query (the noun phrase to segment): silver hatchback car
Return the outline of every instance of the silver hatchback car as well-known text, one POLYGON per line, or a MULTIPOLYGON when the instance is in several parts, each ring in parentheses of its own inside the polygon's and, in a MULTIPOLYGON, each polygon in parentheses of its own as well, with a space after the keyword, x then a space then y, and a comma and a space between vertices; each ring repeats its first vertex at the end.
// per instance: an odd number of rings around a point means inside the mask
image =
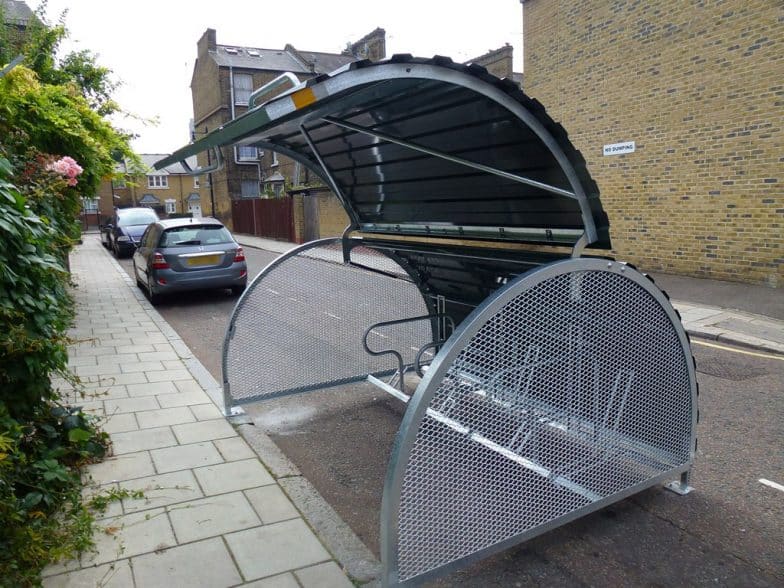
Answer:
POLYGON ((145 291, 152 304, 157 304, 162 295, 177 292, 218 288, 230 289, 234 295, 238 295, 245 289, 247 282, 247 267, 243 250, 220 221, 212 218, 181 218, 160 220, 150 225, 142 236, 133 257, 134 274, 138 287, 145 291))

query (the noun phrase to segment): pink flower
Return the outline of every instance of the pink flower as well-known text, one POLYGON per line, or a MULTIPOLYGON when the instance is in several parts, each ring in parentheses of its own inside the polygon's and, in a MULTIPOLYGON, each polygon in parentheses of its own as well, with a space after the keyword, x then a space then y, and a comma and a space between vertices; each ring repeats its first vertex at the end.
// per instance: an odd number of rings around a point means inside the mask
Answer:
POLYGON ((52 162, 45 168, 67 178, 67 186, 76 186, 77 184, 76 176, 80 175, 83 171, 83 168, 72 158, 68 156, 65 156, 60 159, 52 162))

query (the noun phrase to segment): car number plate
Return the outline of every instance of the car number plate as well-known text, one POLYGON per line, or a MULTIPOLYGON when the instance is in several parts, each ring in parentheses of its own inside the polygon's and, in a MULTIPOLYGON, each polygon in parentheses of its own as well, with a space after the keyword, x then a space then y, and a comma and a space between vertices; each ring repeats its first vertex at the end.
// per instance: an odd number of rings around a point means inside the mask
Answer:
POLYGON ((190 257, 186 259, 186 264, 190 267, 197 267, 213 265, 219 263, 221 256, 219 255, 204 255, 206 256, 190 257))

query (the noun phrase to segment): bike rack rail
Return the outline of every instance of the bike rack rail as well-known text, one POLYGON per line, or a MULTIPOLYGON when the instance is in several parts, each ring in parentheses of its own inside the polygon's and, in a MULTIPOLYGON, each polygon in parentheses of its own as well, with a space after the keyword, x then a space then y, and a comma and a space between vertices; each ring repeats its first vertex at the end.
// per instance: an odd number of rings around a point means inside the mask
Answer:
POLYGON ((686 494, 696 446, 697 384, 688 338, 666 295, 633 266, 610 258, 609 223, 583 159, 562 128, 512 82, 497 79, 478 66, 456 64, 446 58, 421 59, 398 54, 385 62, 361 61, 295 86, 156 164, 160 167, 209 149, 238 144, 271 149, 311 167, 336 194, 352 222, 342 237, 311 242, 280 256, 252 281, 233 312, 223 346, 223 383, 227 414, 233 406, 365 379, 408 404, 390 458, 382 501, 381 538, 384 586, 417 585, 574 520, 659 483, 686 494), (406 393, 404 375, 413 367, 421 378, 412 395, 406 393))

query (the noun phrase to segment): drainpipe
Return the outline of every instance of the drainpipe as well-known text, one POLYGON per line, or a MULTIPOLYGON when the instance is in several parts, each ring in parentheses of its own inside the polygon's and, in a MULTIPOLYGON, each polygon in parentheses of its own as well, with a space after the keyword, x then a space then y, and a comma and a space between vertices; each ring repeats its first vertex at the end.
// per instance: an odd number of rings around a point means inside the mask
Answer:
MULTIPOLYGON (((209 183, 210 204, 211 208, 211 216, 215 219, 215 202, 213 186, 213 172, 209 172, 207 175, 207 179, 209 183)), ((211 151, 209 148, 207 151, 207 160, 208 168, 211 164, 211 151)), ((205 126, 205 136, 208 132, 208 128, 209 127, 205 126)))

